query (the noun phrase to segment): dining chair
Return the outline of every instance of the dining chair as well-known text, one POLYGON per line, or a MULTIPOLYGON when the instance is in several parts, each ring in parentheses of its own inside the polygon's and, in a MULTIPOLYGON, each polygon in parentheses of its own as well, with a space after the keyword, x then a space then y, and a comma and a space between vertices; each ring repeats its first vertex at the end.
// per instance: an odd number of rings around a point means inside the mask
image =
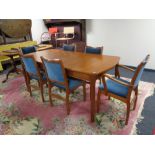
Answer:
POLYGON ((82 81, 74 78, 68 77, 62 61, 63 60, 57 59, 49 60, 42 57, 41 57, 45 71, 48 83, 49 100, 50 100, 51 105, 53 105, 52 102, 52 97, 62 100, 66 102, 67 113, 69 116, 70 110, 70 106, 69 97, 70 93, 71 93, 76 89, 81 86, 83 86, 83 96, 84 102, 86 99, 86 93, 85 82, 82 81), (51 88, 55 86, 66 91, 66 97, 64 98, 61 96, 57 94, 51 93, 51 88))
POLYGON ((23 54, 27 54, 31 53, 36 52, 36 50, 35 46, 27 46, 29 47, 25 47, 21 48, 21 50, 23 54))
POLYGON ((85 49, 85 53, 94 54, 102 54, 103 50, 103 45, 102 47, 98 47, 86 46, 85 49))
POLYGON ((65 27, 63 28, 63 32, 61 33, 57 33, 56 42, 56 48, 57 46, 58 41, 63 41, 64 42, 65 40, 68 45, 69 41, 69 40, 73 40, 75 36, 75 32, 74 28, 75 30, 74 26, 70 26, 72 27, 65 27), (61 37, 58 36, 61 34, 61 37))
POLYGON ((48 30, 51 35, 51 40, 53 48, 54 47, 56 47, 56 40, 58 32, 58 27, 50 27, 48 30))
POLYGON ((22 55, 21 57, 24 67, 26 75, 26 83, 31 97, 32 95, 31 87, 38 89, 39 88, 41 92, 42 101, 44 102, 44 97, 43 93, 44 93, 43 89, 43 85, 47 83, 46 76, 44 72, 39 70, 39 68, 34 58, 34 56, 30 55, 22 55), (31 80, 37 80, 38 82, 38 87, 37 87, 33 85, 31 85, 31 80))
POLYGON ((75 45, 75 51, 78 52, 85 53, 85 51, 86 43, 83 41, 77 41, 72 44, 75 45))
MULTIPOLYGON (((95 47, 89 46, 85 46, 85 53, 88 54, 97 54, 101 55, 103 51, 103 46, 101 47, 95 47)), ((101 79, 99 78, 98 78, 100 83, 101 83, 101 79)), ((85 82, 90 83, 88 81, 85 82)))
MULTIPOLYGON (((24 47, 20 49, 18 49, 19 53, 20 58, 21 56, 22 55, 31 53, 36 52, 36 50, 35 46, 27 46, 29 47, 24 47)), ((23 71, 22 62, 21 65, 16 66, 17 70, 17 72, 22 73, 23 71)))
POLYGON ((26 78, 26 73, 23 62, 22 63, 21 56, 24 54, 20 51, 22 50, 18 48, 11 48, 13 49, 17 51, 18 51, 20 60, 20 65, 17 65, 16 68, 16 72, 18 73, 22 73, 24 77, 27 89, 28 91, 28 86, 26 78))
POLYGON ((56 37, 56 35, 58 32, 58 27, 50 27, 49 30, 48 30, 51 35, 55 35, 53 36, 56 37))
POLYGON ((144 68, 147 63, 149 59, 150 55, 147 55, 143 61, 139 64, 135 70, 129 67, 122 65, 117 64, 117 72, 115 75, 115 77, 113 77, 107 74, 103 74, 102 79, 103 84, 100 84, 98 89, 97 104, 97 112, 99 112, 100 102, 100 97, 102 93, 110 98, 111 97, 115 98, 125 103, 127 108, 126 115, 125 125, 129 124, 128 123, 130 112, 130 108, 132 93, 133 91, 135 95, 134 97, 134 101, 133 110, 135 110, 138 96, 138 85, 140 81, 144 68), (118 69, 119 67, 123 68, 131 72, 133 72, 133 76, 131 80, 131 81, 126 80, 120 77, 120 74, 118 69), (107 77, 107 81, 106 79, 107 77))
POLYGON ((71 45, 63 44, 63 50, 66 51, 74 52, 75 50, 75 45, 71 45))

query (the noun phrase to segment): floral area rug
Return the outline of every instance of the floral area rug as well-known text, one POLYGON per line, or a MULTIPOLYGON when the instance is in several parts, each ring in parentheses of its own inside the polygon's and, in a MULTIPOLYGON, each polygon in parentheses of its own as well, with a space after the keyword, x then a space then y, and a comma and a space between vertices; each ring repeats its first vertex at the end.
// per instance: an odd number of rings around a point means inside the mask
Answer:
MULTIPOLYGON (((107 134, 109 135, 114 134, 136 134, 136 124, 141 118, 141 112, 143 108, 144 102, 147 97, 153 95, 155 86, 153 83, 144 82, 140 82, 138 100, 136 109, 130 113, 129 123, 125 127, 126 105, 118 100, 112 98, 109 100, 102 94, 100 113, 96 114, 94 123, 90 123, 90 106, 89 85, 87 85, 87 99, 84 103, 83 99, 82 86, 78 89, 70 96, 71 106, 71 111, 70 115, 66 115, 66 108, 65 103, 59 100, 53 98, 53 102, 54 106, 51 106, 49 102, 48 91, 45 85, 45 90, 44 94, 46 102, 41 102, 41 98, 40 91, 36 90, 32 91, 33 97, 30 96, 26 89, 24 78, 15 74, 11 75, 6 83, 2 83, 4 76, 0 74, 0 135, 11 134, 28 135, 32 134, 61 135, 71 135, 73 134, 78 135, 85 134, 92 135, 107 134)), ((54 87, 52 91, 53 91, 64 96, 65 92, 54 87)), ((37 81, 32 81, 33 83, 37 85, 37 81)), ((97 92, 97 86, 96 88, 96 94, 97 92)))

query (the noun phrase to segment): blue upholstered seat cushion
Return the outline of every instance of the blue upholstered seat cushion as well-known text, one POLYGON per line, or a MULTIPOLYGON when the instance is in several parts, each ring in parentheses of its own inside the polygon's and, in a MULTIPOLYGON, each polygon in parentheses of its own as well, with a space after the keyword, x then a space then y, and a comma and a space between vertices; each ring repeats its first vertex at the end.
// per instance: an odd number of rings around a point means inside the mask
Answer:
MULTIPOLYGON (((75 88, 76 88, 82 85, 82 81, 80 80, 79 80, 72 78, 68 78, 69 89, 72 90, 75 88)), ((51 84, 57 87, 62 89, 66 89, 65 86, 62 85, 58 83, 53 83, 51 84)))
MULTIPOLYGON (((127 97, 128 91, 128 87, 118 83, 110 79, 109 79, 105 81, 107 82, 106 83, 108 91, 109 92, 122 97, 127 97)), ((116 79, 124 82, 128 84, 131 83, 127 81, 119 78, 116 79)), ((99 89, 103 90, 104 89, 104 85, 102 84, 100 84, 99 87, 99 89)))
POLYGON ((36 48, 34 46, 30 46, 28 47, 24 47, 22 48, 22 52, 23 54, 27 54, 31 53, 36 52, 36 48))
POLYGON ((97 47, 98 48, 92 47, 86 47, 86 53, 95 54, 101 54, 102 52, 101 48, 97 47))
POLYGON ((66 51, 72 51, 72 53, 75 49, 75 46, 73 45, 63 45, 63 50, 66 51))
MULTIPOLYGON (((45 81, 46 80, 46 76, 44 72, 42 71, 40 71, 40 73, 43 81, 44 80, 45 81)), ((30 75, 31 80, 32 79, 39 80, 39 77, 36 75, 30 75)))

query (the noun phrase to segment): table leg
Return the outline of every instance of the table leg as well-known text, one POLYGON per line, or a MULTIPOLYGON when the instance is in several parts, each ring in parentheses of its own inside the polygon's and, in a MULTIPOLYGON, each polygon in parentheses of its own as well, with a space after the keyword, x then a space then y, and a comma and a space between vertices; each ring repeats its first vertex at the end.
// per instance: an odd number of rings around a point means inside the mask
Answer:
POLYGON ((11 58, 11 64, 12 66, 6 70, 4 74, 6 74, 6 76, 5 80, 2 81, 2 83, 5 83, 8 79, 9 74, 13 72, 16 72, 18 74, 15 63, 13 57, 9 57, 11 58))
POLYGON ((95 87, 96 79, 94 78, 92 78, 90 82, 90 95, 91 109, 91 122, 94 122, 95 112, 96 114, 95 98, 95 87))
POLYGON ((12 67, 10 67, 10 68, 6 70, 4 74, 6 74, 6 78, 1 82, 4 83, 8 80, 8 78, 9 74, 15 69, 12 67))

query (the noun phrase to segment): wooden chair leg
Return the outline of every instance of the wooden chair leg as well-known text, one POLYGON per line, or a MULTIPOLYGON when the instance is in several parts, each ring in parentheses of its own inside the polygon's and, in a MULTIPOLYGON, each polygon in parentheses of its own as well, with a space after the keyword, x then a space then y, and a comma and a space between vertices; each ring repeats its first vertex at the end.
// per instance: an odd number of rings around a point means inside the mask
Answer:
POLYGON ((49 85, 48 83, 48 87, 49 99, 51 106, 53 106, 52 100, 51 89, 52 88, 50 83, 49 85))
POLYGON ((86 83, 84 83, 83 86, 83 100, 86 101, 86 83))
POLYGON ((26 74, 24 70, 22 70, 22 73, 24 77, 27 90, 28 91, 29 91, 27 79, 26 74))
POLYGON ((131 101, 127 102, 127 109, 126 118, 125 125, 129 124, 128 123, 129 118, 130 114, 130 102, 131 101))
POLYGON ((101 100, 100 102, 101 91, 100 88, 98 91, 97 98, 97 114, 99 112, 101 100))
POLYGON ((69 97, 69 93, 70 92, 66 91, 66 102, 67 114, 68 116, 70 113, 70 106, 69 97))
POLYGON ((135 110, 138 97, 138 87, 136 87, 135 92, 135 98, 133 110, 135 110))
POLYGON ((120 78, 119 67, 117 64, 115 67, 115 77, 120 78))
POLYGON ((44 95, 43 92, 44 94, 43 88, 43 84, 40 80, 40 83, 38 80, 38 84, 39 82, 41 92, 42 102, 44 102, 44 95))
POLYGON ((48 87, 48 83, 46 81, 46 87, 48 87))
POLYGON ((40 87, 40 82, 38 81, 37 80, 38 84, 39 89, 40 87))
POLYGON ((27 79, 28 89, 28 90, 30 94, 30 96, 32 96, 32 92, 30 82, 30 78, 29 77, 25 78, 27 79))

